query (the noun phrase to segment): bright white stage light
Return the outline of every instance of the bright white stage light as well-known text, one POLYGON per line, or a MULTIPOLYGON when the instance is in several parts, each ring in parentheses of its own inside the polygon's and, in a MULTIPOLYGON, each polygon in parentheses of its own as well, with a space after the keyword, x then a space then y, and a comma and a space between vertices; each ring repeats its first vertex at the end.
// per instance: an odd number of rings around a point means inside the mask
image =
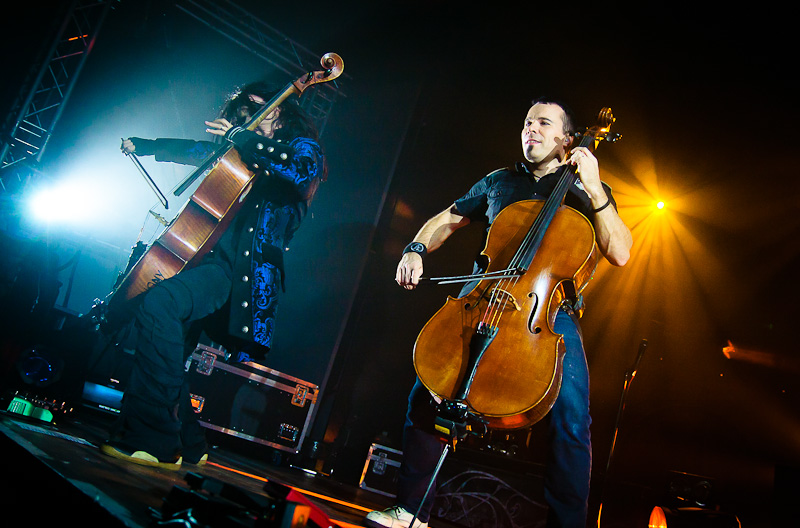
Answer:
POLYGON ((102 203, 102 198, 95 187, 87 183, 78 181, 65 181, 43 189, 33 195, 29 203, 30 210, 37 220, 50 223, 82 223, 97 216, 102 203))
POLYGON ((110 199, 113 195, 106 182, 101 185, 97 183, 97 179, 80 177, 56 182, 40 189, 32 195, 28 201, 28 206, 32 216, 39 222, 44 222, 54 225, 77 225, 86 224, 101 225, 108 222, 107 216, 109 212, 110 199))

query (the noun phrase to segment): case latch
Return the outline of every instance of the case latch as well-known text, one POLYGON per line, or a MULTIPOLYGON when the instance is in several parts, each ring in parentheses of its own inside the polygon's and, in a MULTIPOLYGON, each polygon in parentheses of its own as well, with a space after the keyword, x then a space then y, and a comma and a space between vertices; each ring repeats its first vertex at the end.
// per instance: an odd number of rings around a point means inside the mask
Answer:
POLYGON ((196 371, 200 374, 207 376, 210 376, 214 369, 214 366, 217 358, 216 354, 211 353, 206 351, 203 351, 198 360, 196 371))

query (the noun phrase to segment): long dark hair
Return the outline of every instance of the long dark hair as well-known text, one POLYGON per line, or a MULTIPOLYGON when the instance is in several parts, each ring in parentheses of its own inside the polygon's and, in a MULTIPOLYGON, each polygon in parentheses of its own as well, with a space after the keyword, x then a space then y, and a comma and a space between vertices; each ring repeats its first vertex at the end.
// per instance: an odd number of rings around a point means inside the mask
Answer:
MULTIPOLYGON (((267 103, 281 91, 265 81, 257 81, 239 87, 227 97, 218 117, 226 119, 235 126, 243 126, 262 106, 250 100, 250 95, 255 95, 261 98, 267 103)), ((299 104, 296 96, 290 96, 281 103, 279 113, 275 124, 274 139, 289 141, 298 137, 309 138, 320 144, 319 132, 313 120, 299 104)), ((321 181, 325 181, 327 177, 327 162, 323 154, 320 175, 321 181)))
MULTIPOLYGON (((219 116, 228 120, 235 126, 241 126, 254 114, 260 109, 262 106, 250 100, 250 95, 255 95, 268 102, 281 91, 266 82, 259 81, 242 86, 238 88, 228 96, 219 116)), ((283 130, 282 136, 286 136, 290 139, 301 136, 310 138, 319 141, 319 135, 314 122, 300 106, 295 96, 290 96, 280 106, 280 113, 276 124, 278 128, 283 130)))

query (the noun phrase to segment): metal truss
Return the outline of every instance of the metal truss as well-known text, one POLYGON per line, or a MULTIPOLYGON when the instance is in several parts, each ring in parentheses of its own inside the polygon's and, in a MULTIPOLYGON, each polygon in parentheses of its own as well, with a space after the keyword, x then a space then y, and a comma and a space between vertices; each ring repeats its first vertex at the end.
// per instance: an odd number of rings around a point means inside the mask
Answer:
MULTIPOLYGON (((299 77, 308 72, 320 69, 320 55, 313 53, 230 0, 180 0, 175 4, 178 9, 265 61, 278 70, 292 77, 299 77)), ((304 93, 299 102, 315 122, 321 136, 324 131, 328 116, 337 98, 344 95, 341 89, 342 76, 338 80, 317 85, 314 89, 304 93)))
MULTIPOLYGON (((73 0, 51 46, 40 65, 35 65, 10 111, 2 130, 0 157, 0 192, 17 192, 23 190, 38 174, 37 166, 74 87, 108 12, 118 0, 73 0)), ((177 0, 176 8, 262 59, 281 72, 296 77, 320 68, 320 57, 287 37, 230 0, 177 0)), ((340 86, 341 77, 335 81, 318 85, 301 98, 300 103, 310 115, 322 135, 330 111, 337 98, 344 95, 340 86)))
POLYGON ((8 115, 2 131, 0 157, 0 192, 20 192, 39 174, 36 168, 42 157, 49 140, 60 118, 105 18, 112 5, 112 0, 102 1, 74 0, 69 7, 66 15, 53 41, 42 62, 34 65, 8 115))

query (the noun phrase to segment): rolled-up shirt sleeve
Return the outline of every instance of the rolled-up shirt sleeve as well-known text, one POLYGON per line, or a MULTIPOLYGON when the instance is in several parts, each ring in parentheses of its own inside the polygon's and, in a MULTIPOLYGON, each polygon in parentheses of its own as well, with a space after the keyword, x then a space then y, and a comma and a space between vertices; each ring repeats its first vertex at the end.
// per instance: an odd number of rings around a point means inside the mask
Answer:
POLYGON ((479 181, 463 196, 454 202, 455 207, 459 214, 468 218, 472 221, 487 221, 487 211, 488 207, 487 196, 487 182, 485 177, 479 181))

